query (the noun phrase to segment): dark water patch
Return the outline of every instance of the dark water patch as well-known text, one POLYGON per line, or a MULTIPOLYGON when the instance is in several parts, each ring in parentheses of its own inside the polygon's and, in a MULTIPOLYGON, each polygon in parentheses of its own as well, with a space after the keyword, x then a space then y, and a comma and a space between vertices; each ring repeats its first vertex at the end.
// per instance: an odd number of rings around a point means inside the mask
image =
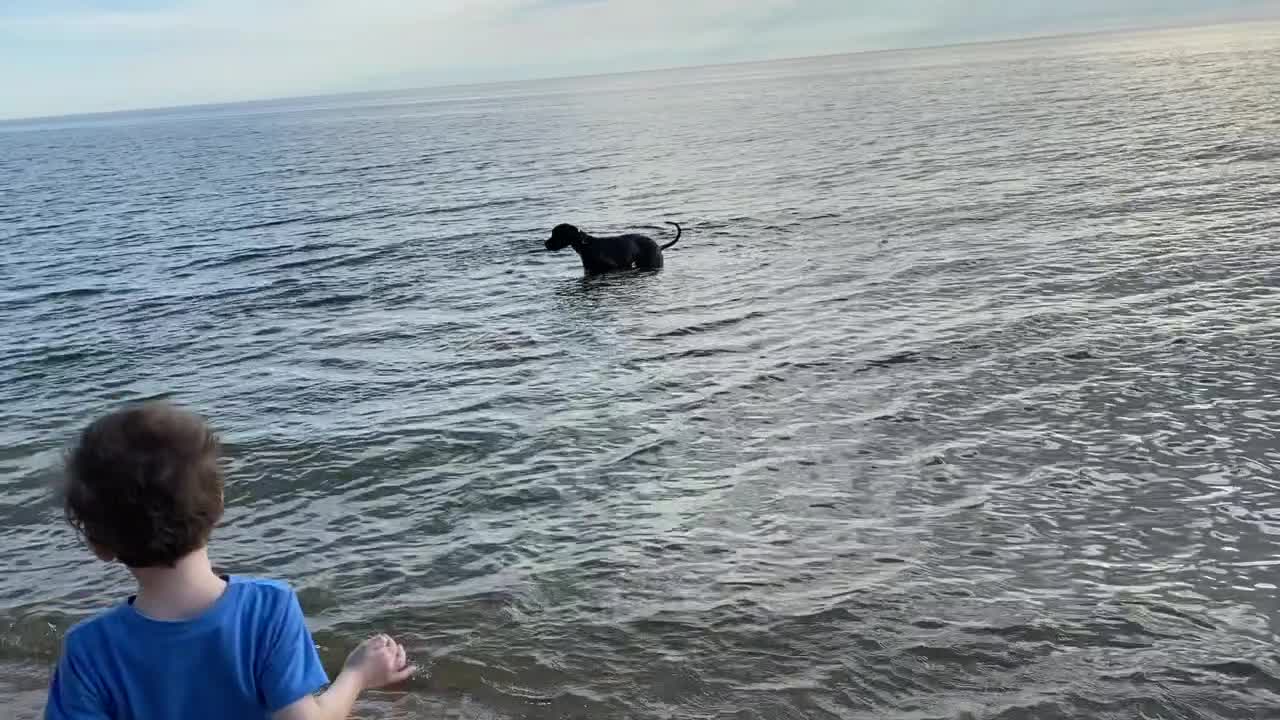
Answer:
POLYGON ((766 316, 765 311, 751 311, 744 313, 740 316, 704 322, 659 333, 653 336, 655 339, 695 335, 702 333, 707 333, 734 327, 743 323, 766 316))
POLYGON ((109 292, 109 288, 75 288, 64 290, 46 293, 38 298, 37 301, 50 301, 64 299, 88 298, 98 296, 103 294, 109 292))
POLYGON ((317 222, 316 220, 305 217, 299 217, 295 218, 264 220, 244 225, 221 227, 214 229, 213 232, 232 233, 271 228, 280 227, 295 224, 311 222, 317 222))
POLYGON ((334 306, 339 306, 350 305, 366 301, 368 300, 368 296, 362 293, 337 293, 331 295, 313 298, 296 304, 297 307, 306 308, 326 308, 334 306))

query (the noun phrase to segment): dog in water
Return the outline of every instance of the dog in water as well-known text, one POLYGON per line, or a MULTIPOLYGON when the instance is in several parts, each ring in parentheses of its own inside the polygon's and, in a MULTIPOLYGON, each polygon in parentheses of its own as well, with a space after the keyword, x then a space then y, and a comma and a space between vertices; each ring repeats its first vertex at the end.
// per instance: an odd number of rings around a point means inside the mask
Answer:
POLYGON ((650 237, 638 234, 626 234, 614 236, 593 236, 570 224, 562 224, 555 227, 545 246, 548 251, 558 251, 571 246, 579 255, 586 273, 594 274, 637 269, 659 269, 664 266, 663 251, 675 245, 682 235, 682 229, 678 223, 667 222, 678 230, 676 238, 669 243, 661 246, 650 237))

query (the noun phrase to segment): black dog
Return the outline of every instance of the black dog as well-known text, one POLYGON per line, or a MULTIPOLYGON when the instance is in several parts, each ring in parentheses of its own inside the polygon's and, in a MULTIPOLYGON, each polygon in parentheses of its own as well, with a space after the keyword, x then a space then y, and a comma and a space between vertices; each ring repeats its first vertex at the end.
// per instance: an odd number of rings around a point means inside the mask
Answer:
POLYGON ((556 252, 570 246, 579 254, 585 271, 590 274, 636 269, 658 269, 663 267, 663 251, 675 245, 682 235, 682 229, 678 223, 667 222, 678 230, 676 238, 668 244, 660 246, 648 236, 636 234, 627 234, 615 236, 595 237, 569 224, 562 224, 555 227, 545 246, 547 250, 556 252))

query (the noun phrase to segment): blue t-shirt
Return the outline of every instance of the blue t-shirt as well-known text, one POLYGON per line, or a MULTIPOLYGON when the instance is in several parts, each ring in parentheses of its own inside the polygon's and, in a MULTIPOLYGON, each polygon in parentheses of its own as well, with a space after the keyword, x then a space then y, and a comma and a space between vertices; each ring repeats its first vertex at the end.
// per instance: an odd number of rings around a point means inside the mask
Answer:
POLYGON ((294 592, 285 583, 232 577, 220 599, 202 615, 189 621, 165 622, 147 618, 127 603, 74 627, 66 637, 63 655, 54 673, 45 720, 124 720, 264 718, 329 684, 294 592))

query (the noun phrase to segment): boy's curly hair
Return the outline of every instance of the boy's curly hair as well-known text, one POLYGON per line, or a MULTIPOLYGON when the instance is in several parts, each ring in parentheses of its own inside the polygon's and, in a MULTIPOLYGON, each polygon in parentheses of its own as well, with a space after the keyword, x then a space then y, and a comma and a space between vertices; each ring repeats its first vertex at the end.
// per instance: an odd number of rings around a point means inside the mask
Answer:
POLYGON ((127 566, 134 568, 173 567, 179 559, 205 546, 223 511, 223 477, 219 462, 220 442, 202 418, 166 403, 152 402, 126 407, 90 423, 67 456, 64 509, 67 520, 98 552, 108 553, 127 566))

